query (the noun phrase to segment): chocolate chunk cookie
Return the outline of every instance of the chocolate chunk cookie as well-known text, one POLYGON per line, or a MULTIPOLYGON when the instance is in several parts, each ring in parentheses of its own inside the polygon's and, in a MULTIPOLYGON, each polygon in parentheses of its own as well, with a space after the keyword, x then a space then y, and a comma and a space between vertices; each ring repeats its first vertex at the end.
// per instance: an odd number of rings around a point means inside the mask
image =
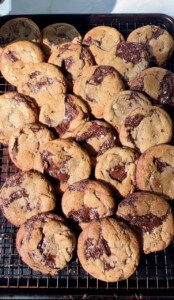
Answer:
POLYGON ((81 43, 81 40, 82 38, 80 34, 74 26, 70 24, 64 23, 57 23, 49 25, 43 29, 42 34, 42 46, 45 54, 48 56, 53 52, 57 45, 68 42, 71 42, 76 44, 81 43))
POLYGON ((85 123, 83 127, 78 131, 76 137, 76 141, 84 142, 83 143, 83 147, 86 149, 90 156, 94 166, 96 163, 96 156, 98 156, 102 154, 107 150, 112 147, 120 145, 118 137, 118 133, 114 130, 114 128, 105 122, 103 121, 96 120, 92 120, 85 123))
POLYGON ((25 125, 24 126, 24 127, 14 131, 10 137, 8 151, 9 149, 9 155, 11 159, 16 166, 17 167, 23 171, 28 171, 32 169, 33 169, 33 165, 35 156, 41 146, 46 143, 54 139, 54 134, 50 131, 44 126, 38 123, 30 123, 25 125))
POLYGON ((174 199, 174 147, 166 144, 167 145, 160 145, 154 146, 150 148, 143 153, 138 160, 137 164, 136 175, 136 180, 138 188, 144 191, 151 191, 166 196, 167 198, 174 199))
POLYGON ((118 205, 117 215, 121 217, 135 226, 139 229, 140 238, 142 241, 142 245, 143 251, 147 254, 151 252, 160 251, 166 248, 171 242, 173 238, 174 230, 174 221, 172 211, 170 206, 168 202, 163 198, 157 195, 151 193, 143 192, 139 192, 128 195, 124 200, 120 202, 119 207, 118 205))
POLYGON ((115 47, 113 47, 103 61, 104 64, 112 66, 117 70, 129 86, 132 80, 132 79, 136 77, 141 71, 147 68, 148 68, 150 59, 148 53, 145 49, 143 45, 137 43, 133 43, 124 41, 120 41, 115 47))
POLYGON ((68 186, 73 183, 81 180, 86 179, 90 176, 91 168, 91 163, 90 158, 84 149, 83 149, 75 142, 71 140, 56 139, 47 143, 40 147, 39 151, 35 157, 34 168, 42 173, 48 174, 52 177, 57 179, 60 183, 60 191, 64 192, 68 186))
POLYGON ((88 46, 90 51, 92 54, 97 64, 102 64, 103 60, 104 60, 105 56, 107 56, 109 51, 119 42, 123 40, 124 40, 124 38, 120 32, 115 28, 108 26, 96 26, 86 33, 83 39, 82 44, 88 46))
POLYGON ((135 187, 135 177, 136 161, 137 157, 135 153, 130 149, 124 149, 120 147, 113 147, 100 156, 97 157, 97 162, 95 172, 95 177, 105 182, 110 184, 120 195, 125 196, 134 191, 135 187))
POLYGON ((84 70, 88 67, 94 65, 93 60, 91 55, 86 48, 82 47, 80 44, 68 43, 64 43, 64 44, 57 46, 54 50, 49 58, 48 62, 57 66, 60 68, 66 77, 68 82, 73 83, 78 77, 82 72, 84 70))
POLYGON ((79 96, 85 101, 86 101, 93 115, 97 118, 103 118, 103 112, 106 104, 110 102, 116 94, 124 89, 124 85, 117 71, 113 67, 105 65, 101 65, 99 66, 92 66, 85 69, 75 82, 74 87, 74 93, 79 96))
POLYGON ((6 144, 8 144, 10 136, 15 130, 16 129, 22 128, 26 123, 30 123, 37 122, 38 120, 38 110, 35 103, 34 102, 30 97, 14 92, 9 92, 11 93, 7 93, 0 96, 0 142, 6 144))
POLYGON ((86 104, 82 101, 77 96, 69 94, 58 94, 47 102, 44 103, 40 110, 39 119, 40 122, 55 130, 59 135, 62 138, 74 137, 81 126, 89 119, 89 115, 88 110, 86 104))
POLYGON ((115 210, 115 201, 111 192, 107 186, 96 180, 92 180, 86 179, 88 180, 83 180, 70 185, 63 195, 62 200, 62 210, 65 216, 71 219, 78 224, 83 230, 89 222, 93 220, 96 220, 113 215, 115 210))
POLYGON ((56 198, 54 194, 53 189, 51 185, 42 174, 35 172, 32 171, 28 172, 20 172, 13 175, 7 178, 0 191, 0 204, 4 215, 8 220, 12 224, 18 227, 20 226, 29 219, 33 216, 39 214, 37 213, 52 211, 55 209, 56 203, 56 198))
POLYGON ((40 48, 35 44, 31 42, 27 41, 16 41, 6 46, 2 52, 1 56, 0 65, 1 72, 5 79, 11 84, 16 86, 21 80, 21 70, 24 68, 26 64, 35 63, 39 63, 44 62, 44 56, 40 48))
POLYGON ((64 93, 65 93, 67 88, 65 79, 62 73, 58 69, 57 67, 47 63, 39 63, 37 64, 31 64, 27 66, 23 69, 22 75, 22 79, 19 83, 17 87, 18 91, 31 97, 35 99, 39 107, 40 107, 46 102, 50 102, 48 101, 57 94, 64 93))
POLYGON ((173 126, 172 121, 167 113, 162 109, 156 106, 145 106, 143 107, 139 107, 129 113, 126 117, 122 123, 120 130, 119 137, 122 145, 132 148, 138 149, 142 153, 150 147, 155 145, 167 143, 171 141, 173 130, 173 126))
POLYGON ((125 224, 119 221, 117 221, 111 218, 104 218, 99 221, 94 221, 89 224, 81 233, 78 240, 78 247, 77 251, 78 257, 82 266, 89 274, 98 279, 109 282, 114 282, 127 279, 134 273, 139 263, 140 251, 139 243, 136 236, 132 230, 125 224))
POLYGON ((14 41, 20 40, 21 41, 25 40, 30 41, 36 43, 40 43, 41 34, 39 28, 31 19, 23 17, 19 17, 21 18, 14 18, 6 22, 1 26, 0 31, 0 55, 1 53, 3 48, 8 44, 14 41))
POLYGON ((132 42, 137 42, 142 44, 147 48, 151 55, 152 62, 160 66, 165 65, 168 60, 173 52, 174 48, 174 44, 173 37, 164 29, 159 26, 151 25, 145 25, 134 30, 130 33, 127 39, 127 41, 132 42))
POLYGON ((166 69, 156 67, 152 67, 147 69, 143 71, 132 81, 131 86, 131 90, 140 91, 140 92, 144 92, 152 98, 156 102, 163 104, 171 105, 174 106, 174 74, 166 69))
POLYGON ((24 263, 25 263, 32 269, 41 273, 46 274, 56 275, 58 271, 66 267, 68 263, 71 259, 73 255, 75 249, 76 243, 76 239, 74 233, 67 226, 62 218, 54 214, 48 213, 44 213, 33 217, 20 227, 17 233, 16 240, 16 246, 19 253, 24 263))
POLYGON ((127 90, 125 91, 119 92, 110 102, 106 104, 104 111, 104 119, 119 131, 120 131, 121 124, 127 115, 128 114, 133 110, 138 107, 143 107, 151 104, 151 102, 141 93, 133 91, 127 90))

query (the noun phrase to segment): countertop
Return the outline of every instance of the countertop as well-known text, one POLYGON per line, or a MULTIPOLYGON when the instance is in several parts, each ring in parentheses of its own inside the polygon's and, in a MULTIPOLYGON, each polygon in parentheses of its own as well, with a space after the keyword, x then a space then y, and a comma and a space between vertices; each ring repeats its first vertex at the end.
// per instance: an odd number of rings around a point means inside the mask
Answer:
POLYGON ((1 0, 2 2, 0 5, 0 16, 4 15, 27 14, 46 14, 83 13, 162 13, 174 16, 174 0, 167 0, 163 1, 157 0, 29 0, 1 0))

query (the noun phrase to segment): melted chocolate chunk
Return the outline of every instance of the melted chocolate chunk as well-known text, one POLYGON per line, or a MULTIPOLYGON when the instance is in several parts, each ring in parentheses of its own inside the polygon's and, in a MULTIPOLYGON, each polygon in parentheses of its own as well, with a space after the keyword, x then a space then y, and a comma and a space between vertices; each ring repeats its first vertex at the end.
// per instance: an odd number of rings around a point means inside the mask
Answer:
POLYGON ((56 128, 56 130, 59 134, 61 137, 64 133, 65 134, 69 127, 72 120, 76 118, 78 116, 78 112, 77 107, 70 95, 67 95, 65 101, 65 115, 63 120, 56 128))
POLYGON ((134 193, 129 195, 124 199, 124 200, 119 203, 119 207, 123 207, 131 204, 132 207, 136 202, 138 199, 137 195, 134 193))
POLYGON ((15 137, 15 139, 12 150, 12 155, 15 160, 16 158, 16 153, 18 150, 19 144, 18 137, 15 137))
POLYGON ((107 241, 100 235, 99 240, 98 240, 96 245, 93 244, 93 239, 89 238, 86 241, 86 249, 85 253, 87 260, 91 258, 92 257, 94 259, 98 259, 104 254, 108 255, 106 256, 111 256, 111 250, 109 246, 107 241))
POLYGON ((161 173, 165 170, 166 167, 170 167, 172 166, 168 164, 168 163, 160 161, 160 159, 159 158, 155 158, 154 156, 153 160, 153 164, 154 163, 156 167, 158 172, 161 173))
POLYGON ((83 40, 83 45, 91 46, 92 45, 96 44, 96 41, 94 39, 93 40, 91 36, 87 37, 87 38, 83 40))
POLYGON ((47 266, 50 268, 54 268, 52 269, 56 268, 55 262, 56 256, 49 253, 43 253, 42 258, 42 262, 47 266))
POLYGON ((5 54, 6 58, 9 60, 13 63, 19 60, 17 56, 15 54, 17 53, 14 51, 10 51, 9 49, 8 53, 5 54))
POLYGON ((59 49, 59 52, 57 56, 59 57, 60 56, 66 51, 70 48, 71 44, 67 43, 68 44, 62 44, 59 49))
POLYGON ((24 173, 20 173, 20 174, 13 175, 13 176, 6 180, 6 181, 3 186, 7 188, 8 187, 13 187, 18 186, 22 184, 24 180, 24 173))
POLYGON ((122 182, 127 176, 127 174, 125 170, 125 166, 123 165, 119 165, 118 163, 118 165, 110 169, 109 172, 110 177, 117 180, 117 181, 122 182))
POLYGON ((75 62, 73 57, 71 56, 69 57, 64 59, 65 65, 65 67, 68 71, 69 67, 70 69, 71 67, 75 62))
POLYGON ((160 89, 159 93, 158 100, 161 104, 166 104, 174 106, 174 76, 171 72, 167 72, 165 76, 163 78, 160 84, 160 89))
POLYGON ((151 213, 145 214, 147 215, 139 216, 135 216, 127 215, 125 219, 128 221, 129 221, 134 225, 140 228, 143 232, 147 232, 152 233, 154 229, 160 226, 167 217, 170 211, 170 207, 164 216, 159 217, 151 213))
POLYGON ((86 179, 88 180, 83 180, 75 183, 69 186, 68 189, 70 191, 80 192, 84 192, 87 188, 90 183, 90 180, 86 179))
POLYGON ((52 78, 47 77, 46 79, 43 79, 39 81, 34 85, 28 82, 27 85, 29 88, 30 89, 31 89, 33 93, 38 93, 42 87, 52 85, 54 81, 52 78))
POLYGON ((163 29, 160 27, 152 26, 152 30, 153 34, 152 33, 152 38, 157 39, 163 34, 164 34, 164 29, 163 29))
POLYGON ((88 61, 89 63, 93 64, 93 60, 88 51, 86 50, 88 49, 82 48, 80 55, 80 59, 84 61, 84 62, 88 61))
MULTIPOLYGON (((117 45, 116 52, 116 56, 122 58, 120 59, 124 59, 126 62, 130 62, 134 64, 134 65, 139 63, 142 59, 142 53, 144 52, 146 53, 144 48, 141 44, 129 42, 123 41, 122 41, 117 45)), ((145 58, 148 59, 148 53, 145 58)), ((144 55, 143 56, 144 58, 144 55)))
POLYGON ((144 118, 145 117, 141 114, 137 114, 131 117, 127 117, 125 120, 125 127, 127 127, 136 128, 144 118))
POLYGON ((86 140, 94 137, 98 139, 99 140, 103 139, 108 133, 112 132, 112 129, 110 127, 106 127, 99 124, 95 121, 90 121, 91 125, 88 129, 88 131, 86 131, 80 135, 79 133, 76 137, 77 142, 78 141, 84 141, 86 140))
POLYGON ((64 160, 57 166, 53 161, 53 154, 47 151, 43 151, 42 155, 41 153, 41 157, 42 159, 44 164, 44 168, 45 172, 49 174, 51 176, 61 181, 65 182, 69 179, 69 175, 67 172, 67 163, 71 158, 70 156, 66 156, 64 160))
POLYGON ((21 189, 17 191, 12 193, 8 198, 4 199, 3 203, 5 207, 8 207, 12 202, 21 198, 28 198, 29 196, 29 194, 28 194, 26 189, 24 188, 21 189))
POLYGON ((32 79, 36 78, 37 76, 41 74, 41 72, 40 71, 36 71, 34 72, 30 74, 29 73, 29 78, 32 79))
POLYGON ((118 145, 119 144, 115 142, 117 141, 113 138, 112 138, 108 140, 103 143, 100 147, 99 152, 98 150, 97 156, 99 156, 103 154, 107 150, 117 145, 116 144, 118 145))
POLYGON ((73 219, 74 221, 79 223, 84 222, 88 222, 92 220, 96 220, 99 219, 99 215, 97 209, 95 208, 91 208, 84 206, 84 207, 77 211, 72 210, 72 211, 69 212, 68 217, 73 219))
POLYGON ((110 74, 116 73, 116 71, 113 67, 109 66, 100 66, 98 67, 97 67, 90 79, 89 79, 87 83, 91 85, 95 85, 96 86, 100 84, 101 84, 105 77, 109 75, 110 74))
POLYGON ((104 270, 107 271, 108 271, 115 268, 116 265, 115 262, 112 262, 112 266, 110 263, 104 262, 104 270))

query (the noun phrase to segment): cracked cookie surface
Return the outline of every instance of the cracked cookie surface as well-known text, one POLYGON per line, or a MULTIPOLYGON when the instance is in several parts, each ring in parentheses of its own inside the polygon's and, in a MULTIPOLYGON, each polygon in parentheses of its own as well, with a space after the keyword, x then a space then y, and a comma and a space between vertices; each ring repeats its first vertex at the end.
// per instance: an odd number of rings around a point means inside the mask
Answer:
POLYGON ((95 170, 95 178, 103 181, 113 187, 120 195, 125 196, 134 191, 135 187, 135 176, 136 162, 137 156, 135 152, 133 150, 119 147, 114 147, 110 149, 109 149, 103 154, 102 155, 97 157, 97 162, 95 170))
POLYGON ((42 212, 53 211, 56 206, 56 198, 53 189, 51 185, 45 177, 41 174, 36 172, 31 171, 29 172, 20 172, 13 175, 7 178, 0 191, 0 204, 2 211, 4 215, 9 221, 9 222, 18 227, 20 226, 29 219, 33 216, 38 214, 42 212))
POLYGON ((39 119, 40 122, 55 130, 59 135, 60 139, 61 138, 75 137, 79 129, 83 126, 85 122, 89 120, 89 116, 88 109, 85 103, 78 97, 74 95, 68 94, 60 94, 55 97, 49 100, 49 102, 45 102, 42 106, 40 110, 39 119))
POLYGON ((45 54, 48 56, 53 52, 57 45, 68 42, 71 42, 77 44, 81 43, 82 38, 80 34, 74 26, 70 24, 64 23, 56 23, 49 25, 42 30, 42 41, 41 39, 42 47, 43 49, 45 54))
POLYGON ((174 74, 166 69, 161 68, 157 67, 153 67, 147 69, 143 71, 131 82, 131 87, 130 85, 131 90, 133 90, 146 93, 149 96, 155 101, 155 103, 165 104, 169 105, 174 106, 174 74))
POLYGON ((57 46, 49 58, 48 63, 53 64, 59 67, 62 71, 67 79, 70 83, 70 84, 74 83, 74 82, 82 72, 84 70, 88 67, 94 65, 93 60, 91 55, 86 48, 83 47, 79 44, 68 43, 64 43, 64 44, 57 46))
POLYGON ((0 66, 1 72, 5 79, 11 84, 15 86, 21 81, 21 71, 25 66, 26 65, 32 63, 40 63, 45 61, 44 56, 40 48, 35 44, 31 42, 27 41, 17 41, 8 45, 4 48, 2 53, 1 56, 0 66))
POLYGON ((86 179, 90 176, 91 170, 91 161, 89 156, 86 151, 75 142, 71 140, 65 139, 56 139, 43 145, 39 150, 35 158, 34 165, 34 169, 38 170, 39 172, 48 174, 52 177, 57 179, 58 181, 57 185, 60 185, 60 192, 64 192, 69 185, 77 181, 81 180, 86 179))
POLYGON ((160 145, 154 146, 146 150, 140 157, 137 162, 136 175, 136 179, 137 185, 140 190, 154 192, 163 195, 168 198, 174 199, 174 146, 169 145, 165 144, 166 145, 160 145))
POLYGON ((174 230, 174 223, 172 211, 170 206, 168 202, 163 198, 157 195, 151 193, 145 192, 138 192, 129 195, 123 200, 119 203, 117 211, 117 215, 121 217, 127 221, 132 225, 139 229, 140 238, 142 241, 142 248, 145 254, 157 251, 160 251, 166 248, 171 242, 173 238, 174 230))
POLYGON ((74 93, 82 98, 88 105, 90 109, 92 114, 97 118, 103 118, 104 109, 107 103, 110 102, 113 97, 119 92, 125 89, 122 81, 117 71, 113 67, 104 65, 100 65, 96 66, 92 66, 85 69, 75 82, 74 87, 74 93))
POLYGON ((16 166, 17 167, 23 171, 28 171, 32 169, 33 169, 34 159, 36 154, 39 150, 40 147, 44 144, 54 139, 54 134, 41 124, 37 123, 31 123, 26 125, 18 130, 15 130, 10 137, 9 142, 9 147, 8 149, 10 157, 12 161, 16 166))
POLYGON ((117 221, 111 218, 104 218, 99 221, 94 221, 89 224, 82 232, 79 237, 78 242, 78 247, 77 251, 78 257, 82 266, 89 274, 98 279, 109 282, 114 282, 126 279, 132 275, 135 271, 139 263, 140 251, 139 243, 133 231, 125 224, 119 221, 117 221))
POLYGON ((16 240, 16 246, 19 254, 24 262, 31 268, 36 271, 39 271, 44 274, 56 275, 58 271, 66 267, 68 263, 72 258, 75 249, 76 243, 76 239, 74 233, 68 228, 63 219, 57 215, 49 213, 44 213, 33 217, 20 227, 17 233, 16 240))
POLYGON ((89 47, 90 52, 91 52, 97 64, 102 64, 103 61, 105 56, 109 54, 108 53, 116 44, 124 39, 123 35, 115 28, 108 26, 95 26, 97 27, 93 28, 86 33, 83 39, 82 44, 89 47))
POLYGON ((36 105, 33 100, 29 97, 22 94, 20 94, 16 92, 10 92, 0 96, 0 142, 6 144, 8 144, 10 136, 15 130, 23 127, 26 123, 30 123, 37 122, 38 120, 38 110, 36 105))
POLYGON ((18 92, 20 92, 33 98, 34 98, 38 106, 41 107, 44 103, 50 101, 48 100, 53 98, 56 94, 65 93, 67 88, 65 79, 61 71, 59 71, 57 67, 47 63, 39 63, 37 64, 31 64, 25 67, 22 72, 22 80, 18 83, 17 88, 18 92))
POLYGON ((72 219, 76 223, 83 229, 87 226, 90 221, 100 219, 104 217, 113 216, 115 209, 115 200, 110 190, 107 186, 96 180, 91 180, 87 179, 82 181, 77 182, 69 186, 63 195, 62 200, 62 210, 64 214, 67 218, 72 219))
POLYGON ((144 107, 139 107, 129 113, 126 117, 122 123, 119 134, 120 142, 121 140, 122 145, 132 148, 137 149, 142 153, 149 148, 155 145, 167 143, 171 141, 173 130, 173 126, 172 121, 168 114, 162 109, 156 106, 142 106, 144 107))
POLYGON ((126 91, 119 92, 115 97, 113 97, 112 101, 106 104, 104 111, 104 119, 119 131, 122 123, 128 113, 134 109, 138 107, 149 105, 151 105, 151 103, 146 96, 145 96, 141 93, 133 91, 126 90, 126 91))
POLYGON ((130 33, 127 39, 127 41, 132 42, 137 42, 143 44, 147 48, 151 55, 151 59, 153 63, 160 66, 165 65, 168 60, 172 54, 174 49, 174 42, 172 36, 164 29, 159 26, 151 25, 145 25, 134 30, 130 33))

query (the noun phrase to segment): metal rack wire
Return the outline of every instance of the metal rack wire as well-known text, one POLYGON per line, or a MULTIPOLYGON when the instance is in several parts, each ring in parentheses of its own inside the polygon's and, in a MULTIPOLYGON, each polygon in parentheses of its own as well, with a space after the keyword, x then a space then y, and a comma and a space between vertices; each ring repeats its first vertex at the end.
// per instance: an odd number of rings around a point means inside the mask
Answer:
MULTIPOLYGON (((142 294, 152 292, 158 293, 159 295, 167 291, 174 294, 174 244, 171 244, 166 250, 147 255, 142 255, 139 267, 134 275, 127 280, 115 283, 108 283, 97 280, 88 275, 81 267, 76 256, 72 261, 68 267, 59 272, 57 276, 52 276, 44 275, 38 272, 33 271, 22 262, 15 248, 15 243, 16 229, 11 225, 7 221, 0 212, 0 288, 8 288, 5 292, 15 289, 16 294, 19 289, 24 290, 53 290, 60 294, 66 291, 70 294, 84 294, 88 292, 93 295, 97 294, 109 294, 113 296, 108 299, 114 299, 119 295, 123 295, 123 300, 128 291, 133 294, 138 293, 142 294)), ((68 22, 78 27, 82 34, 92 27, 99 24, 111 25, 116 27, 126 36, 131 30, 144 24, 152 23, 157 25, 161 25, 169 30, 174 36, 174 25, 164 16, 136 16, 122 15, 114 16, 110 15, 104 16, 85 16, 52 16, 50 21, 47 16, 29 16, 42 27, 55 22, 68 22)), ((9 159, 7 146, 0 145, 0 185, 2 185, 7 176, 17 172, 17 170, 9 159)), ((13 90, 15 89, 0 76, 0 94, 13 90)), ((174 64, 174 59, 172 59, 167 67, 172 71, 174 64)), ((1 18, 0 23, 4 22, 1 18)))

